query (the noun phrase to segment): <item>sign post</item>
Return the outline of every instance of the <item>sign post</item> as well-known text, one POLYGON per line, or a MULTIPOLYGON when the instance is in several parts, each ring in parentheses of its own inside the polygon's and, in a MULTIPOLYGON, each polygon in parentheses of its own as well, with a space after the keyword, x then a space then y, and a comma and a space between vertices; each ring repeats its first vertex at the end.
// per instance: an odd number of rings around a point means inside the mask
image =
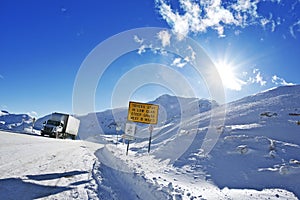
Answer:
POLYGON ((128 155, 129 146, 130 140, 127 140, 127 146, 126 155, 128 155))
POLYGON ((148 150, 148 154, 150 151, 150 149, 152 137, 153 126, 151 124, 149 127, 150 134, 149 141, 148 150))
POLYGON ((150 152, 150 148, 151 144, 153 127, 152 124, 157 124, 158 118, 158 114, 159 106, 154 104, 141 103, 137 102, 132 102, 132 100, 129 104, 127 120, 130 121, 148 124, 150 124, 149 129, 150 133, 148 149, 148 153, 150 152))
POLYGON ((35 132, 33 131, 36 120, 36 118, 34 116, 32 119, 32 133, 35 132))

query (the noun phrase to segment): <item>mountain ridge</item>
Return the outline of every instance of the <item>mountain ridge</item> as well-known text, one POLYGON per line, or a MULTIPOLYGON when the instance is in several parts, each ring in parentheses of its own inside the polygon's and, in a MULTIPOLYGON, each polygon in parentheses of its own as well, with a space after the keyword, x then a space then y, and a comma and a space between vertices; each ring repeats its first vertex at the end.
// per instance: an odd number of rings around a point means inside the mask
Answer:
MULTIPOLYGON (((154 100, 148 102, 146 103, 158 104, 163 111, 159 113, 159 114, 164 116, 165 120, 171 120, 175 118, 180 118, 180 115, 186 113, 190 116, 209 111, 212 107, 215 108, 221 106, 214 100, 210 100, 201 98, 187 97, 180 97, 174 96, 167 94, 165 94, 158 97, 154 100), (187 108, 181 109, 181 107, 192 104, 194 105, 187 108), (169 116, 167 116, 167 111, 169 116)), ((300 85, 295 85, 291 86, 281 86, 257 93, 225 104, 226 108, 231 108, 235 106, 240 106, 244 104, 249 104, 250 101, 255 102, 259 100, 270 101, 270 97, 272 100, 276 100, 276 96, 281 95, 279 96, 286 95, 287 99, 291 94, 296 95, 300 94, 300 85)), ((0 114, 0 129, 5 130, 14 130, 16 129, 21 130, 21 124, 26 126, 28 129, 32 124, 32 117, 27 114, 12 114, 7 111, 2 110, 0 114)), ((76 116, 80 119, 84 121, 85 117, 93 116, 102 124, 106 123, 108 125, 116 123, 123 121, 123 124, 127 115, 127 108, 116 108, 114 109, 108 109, 104 111, 94 112, 86 115, 82 115, 76 116), (99 118, 106 118, 105 122, 99 118), (116 119, 114 119, 114 114, 116 119)), ((50 114, 45 116, 37 118, 34 129, 40 130, 44 121, 45 121, 49 118, 50 114)), ((297 110, 290 110, 291 113, 297 112, 300 108, 294 108, 297 110)), ((103 128, 111 134, 110 128, 103 128)), ((245 110, 249 109, 250 105, 249 106, 245 106, 245 110)), ((297 107, 296 103, 295 101, 295 107, 297 107)), ((96 124, 96 122, 92 122, 96 124)), ((253 104, 251 106, 255 105, 253 104)))

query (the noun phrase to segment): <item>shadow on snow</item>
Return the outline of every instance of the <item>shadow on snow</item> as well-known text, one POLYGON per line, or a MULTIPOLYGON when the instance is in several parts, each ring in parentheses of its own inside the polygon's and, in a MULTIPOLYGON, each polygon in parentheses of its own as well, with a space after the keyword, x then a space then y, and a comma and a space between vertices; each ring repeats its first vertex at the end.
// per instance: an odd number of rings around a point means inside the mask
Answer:
POLYGON ((81 181, 70 184, 70 186, 62 186, 44 185, 31 182, 32 181, 43 181, 64 178, 62 177, 68 178, 77 175, 88 173, 87 171, 69 171, 71 172, 60 173, 56 173, 37 175, 31 175, 25 176, 29 179, 16 178, 12 178, 0 179, 0 199, 22 199, 26 200, 40 198, 45 197, 56 194, 73 189, 75 186, 87 183, 88 181, 81 181))

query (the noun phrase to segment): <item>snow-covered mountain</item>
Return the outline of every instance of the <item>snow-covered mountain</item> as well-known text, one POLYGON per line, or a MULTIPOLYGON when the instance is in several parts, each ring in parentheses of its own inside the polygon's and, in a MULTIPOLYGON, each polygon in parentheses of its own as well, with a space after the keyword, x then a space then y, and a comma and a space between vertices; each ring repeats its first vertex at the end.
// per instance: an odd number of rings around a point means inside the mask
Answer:
MULTIPOLYGON (((159 105, 158 127, 168 126, 177 122, 183 117, 184 118, 208 111, 213 107, 217 107, 218 105, 215 101, 211 101, 206 99, 188 98, 177 97, 168 95, 162 95, 155 100, 147 103, 159 105)), ((97 135, 102 134, 116 134, 116 125, 119 124, 124 132, 124 126, 127 120, 127 108, 117 108, 119 109, 107 110, 103 112, 91 113, 87 115, 83 116, 77 116, 81 121, 79 133, 79 138, 84 139, 97 135)), ((148 127, 143 124, 138 124, 138 129, 142 131, 148 127)))
POLYGON ((7 111, 2 110, 1 112, 0 110, 0 130, 9 130, 17 132, 25 132, 32 129, 32 117, 27 114, 12 114, 7 111))
MULTIPOLYGON (((80 186, 79 194, 83 193, 84 187, 88 194, 80 197, 84 198, 101 199, 296 199, 300 197, 300 85, 279 87, 220 106, 216 102, 203 99, 185 98, 164 95, 151 102, 160 106, 158 124, 154 127, 150 153, 148 154, 149 129, 147 125, 137 124, 136 139, 130 142, 128 155, 126 155, 127 145, 123 144, 121 138, 116 136, 123 133, 127 115, 127 108, 122 108, 89 114, 84 116, 77 116, 81 121, 79 136, 84 143, 80 148, 85 146, 91 150, 97 158, 90 170, 92 182, 88 181, 82 181, 86 186, 80 186), (208 134, 208 129, 216 129, 218 133, 216 142, 208 154, 204 153, 203 144, 212 139, 208 134), (217 113, 213 120, 221 120, 224 109, 226 112, 224 125, 216 127, 210 125, 211 113, 217 113), (116 124, 122 125, 122 131, 116 132, 116 124), (91 149, 89 141, 95 144, 91 149)), ((2 111, 0 121, 8 127, 10 123, 4 120, 11 114, 2 111)), ((48 158, 54 152, 43 149, 48 157, 44 157, 45 162, 49 162, 48 158)), ((48 115, 36 122, 36 127, 48 118, 48 115)), ((60 145, 70 145, 74 141, 59 142, 60 145)), ((63 151, 59 151, 53 157, 62 157, 63 151)), ((32 146, 41 146, 34 144, 37 137, 31 139, 33 142, 32 146)), ((74 195, 75 191, 62 193, 74 195)), ((52 140, 51 138, 43 138, 41 141, 52 140)), ((58 182, 67 181, 61 177, 58 182)), ((58 194, 55 198, 65 197, 58 194)), ((81 184, 75 182, 68 185, 81 184)), ((67 163, 62 168, 68 168, 67 163)), ((32 181, 27 178, 25 182, 32 181)), ((11 124, 16 123, 11 119, 11 124)), ((36 184, 36 179, 31 182, 36 184)), ((55 146, 55 141, 51 144, 55 146)))

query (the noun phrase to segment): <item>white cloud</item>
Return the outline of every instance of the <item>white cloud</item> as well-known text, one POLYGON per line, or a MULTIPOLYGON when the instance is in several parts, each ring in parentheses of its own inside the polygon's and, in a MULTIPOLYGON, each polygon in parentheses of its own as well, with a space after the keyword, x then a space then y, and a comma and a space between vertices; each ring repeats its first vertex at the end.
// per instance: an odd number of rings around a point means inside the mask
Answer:
POLYGON ((275 75, 273 76, 272 77, 272 83, 276 84, 277 85, 294 85, 296 84, 286 82, 283 78, 281 78, 276 75, 275 75))
POLYGON ((164 30, 166 31, 160 31, 157 35, 157 36, 161 41, 163 47, 169 46, 170 44, 171 35, 168 31, 164 30))
POLYGON ((262 77, 260 72, 259 71, 256 75, 255 79, 256 81, 256 83, 258 83, 262 86, 266 85, 267 82, 264 80, 263 81, 263 77, 262 77))
POLYGON ((190 55, 185 57, 184 59, 186 62, 190 62, 194 61, 196 57, 196 53, 191 46, 188 46, 187 51, 190 52, 190 55))
POLYGON ((253 74, 254 76, 249 78, 248 81, 248 83, 257 83, 261 85, 261 86, 265 86, 267 82, 267 80, 266 82, 261 74, 260 70, 256 68, 254 69, 253 70, 253 74))
POLYGON ((180 7, 183 11, 181 15, 177 10, 173 10, 166 0, 156 0, 156 4, 159 9, 159 12, 161 15, 172 28, 175 33, 185 36, 190 32, 198 33, 201 32, 206 32, 209 27, 217 31, 220 37, 225 37, 224 29, 226 25, 232 25, 244 27, 255 18, 259 17, 257 13, 257 5, 259 2, 259 0, 252 1, 250 0, 238 0, 237 2, 229 4, 225 7, 220 0, 202 0, 198 1, 188 0, 179 0, 180 7))
MULTIPOLYGON (((267 14, 259 12, 259 3, 271 3, 278 7, 278 9, 289 6, 296 16, 298 15, 295 9, 295 3, 289 1, 282 3, 282 0, 238 0, 227 2, 229 1, 215 0, 178 0, 179 6, 172 8, 169 0, 155 0, 158 11, 162 17, 170 26, 176 34, 178 34, 180 39, 186 36, 190 33, 205 33, 209 28, 217 31, 219 37, 224 37, 226 33, 225 29, 231 26, 243 28, 252 25, 260 25, 266 30, 273 32, 275 31, 276 27, 284 23, 290 23, 290 21, 285 19, 287 17, 285 12, 281 14, 276 13, 272 14, 272 10, 267 14), (277 18, 273 18, 273 16, 277 16, 277 18)), ((300 25, 299 23, 289 24, 291 34, 295 37, 295 26, 300 25)), ((238 35, 240 32, 236 32, 238 35)))
POLYGON ((171 66, 175 66, 180 68, 184 67, 187 63, 182 60, 182 59, 178 57, 179 58, 175 58, 172 63, 171 66))
POLYGON ((169 46, 170 46, 171 40, 171 33, 170 33, 166 30, 165 30, 158 32, 157 35, 156 35, 161 44, 157 46, 153 44, 150 42, 148 42, 136 35, 135 34, 133 38, 134 42, 135 42, 139 44, 139 49, 138 47, 137 53, 140 55, 146 52, 146 50, 148 50, 155 54, 158 54, 166 56, 168 53, 165 49, 164 47, 169 46))
POLYGON ((0 73, 0 79, 4 79, 4 78, 0 73))
POLYGON ((140 48, 139 46, 138 51, 137 53, 141 55, 142 53, 146 52, 146 50, 147 46, 142 43, 144 43, 144 39, 140 38, 136 35, 134 35, 134 38, 133 38, 136 43, 140 44, 140 48))
POLYGON ((276 26, 281 24, 280 18, 277 18, 277 21, 273 20, 273 16, 272 13, 270 13, 269 18, 262 18, 260 21, 261 25, 265 31, 266 30, 268 29, 272 32, 274 32, 276 27, 276 26))
POLYGON ((179 40, 182 36, 181 35, 185 36, 188 34, 189 30, 189 25, 187 17, 179 15, 177 12, 173 12, 169 4, 168 6, 167 3, 163 2, 163 0, 158 0, 156 1, 162 4, 159 7, 159 11, 162 16, 166 21, 172 28, 175 33, 179 35, 179 40))
POLYGON ((134 35, 134 41, 140 44, 143 44, 144 40, 140 38, 136 35, 134 35))
POLYGON ((138 50, 138 54, 140 54, 140 55, 145 52, 146 52, 145 48, 146 50, 146 46, 145 45, 141 45, 138 50))

